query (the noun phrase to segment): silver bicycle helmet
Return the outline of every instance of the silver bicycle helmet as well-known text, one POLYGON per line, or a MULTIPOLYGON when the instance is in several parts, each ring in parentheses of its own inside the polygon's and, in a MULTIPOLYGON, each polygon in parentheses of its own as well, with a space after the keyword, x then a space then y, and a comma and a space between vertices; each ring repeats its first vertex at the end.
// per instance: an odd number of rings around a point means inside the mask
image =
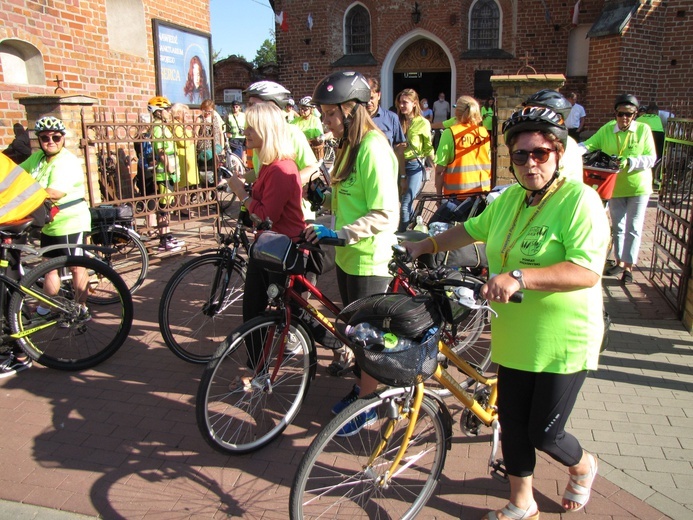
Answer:
POLYGON ((280 84, 270 81, 265 80, 251 84, 244 92, 249 97, 255 97, 263 100, 264 101, 271 101, 284 110, 290 98, 290 92, 280 84))

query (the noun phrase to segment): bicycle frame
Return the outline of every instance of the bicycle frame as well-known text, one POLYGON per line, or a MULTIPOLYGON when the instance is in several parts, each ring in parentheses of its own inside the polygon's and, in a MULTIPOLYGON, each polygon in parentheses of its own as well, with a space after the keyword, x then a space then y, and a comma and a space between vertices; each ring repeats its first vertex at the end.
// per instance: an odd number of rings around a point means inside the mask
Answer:
MULTIPOLYGON (((499 434, 498 414, 496 406, 497 396, 497 376, 487 377, 479 373, 467 362, 455 354, 443 341, 439 341, 438 346, 441 353, 460 370, 480 384, 487 386, 491 389, 488 403, 484 406, 478 401, 472 393, 465 391, 440 363, 432 377, 435 380, 447 389, 469 410, 485 425, 493 428, 493 441, 492 452, 488 462, 495 472, 499 470, 498 463, 494 462, 498 446, 499 434)), ((389 479, 396 476, 399 472, 407 467, 398 468, 405 455, 414 430, 423 398, 426 393, 425 386, 423 382, 414 387, 407 405, 409 417, 409 423, 402 439, 402 443, 383 479, 378 483, 382 487, 387 487, 389 479)), ((369 458, 368 465, 373 463, 387 446, 389 438, 394 431, 394 424, 403 414, 405 406, 401 405, 397 412, 391 414, 390 424, 384 429, 381 440, 369 458)))
MULTIPOLYGON (((304 310, 323 327, 340 341, 348 346, 351 342, 328 318, 312 305, 295 288, 296 283, 303 284, 304 288, 336 317, 342 310, 337 306, 302 274, 292 274, 287 276, 287 283, 284 292, 281 305, 285 314, 285 327, 281 334, 283 338, 279 361, 275 370, 275 374, 283 359, 283 347, 285 343, 291 321, 291 309, 290 302, 296 303, 298 307, 304 310)), ((397 269, 394 275, 393 288, 395 293, 401 288, 411 295, 416 295, 403 270, 397 269)), ((263 353, 260 361, 264 362, 270 350, 270 338, 263 349, 263 353)), ((258 363, 259 368, 263 363, 258 363)))
MULTIPOLYGON (((269 381, 270 385, 275 379, 284 357, 284 351, 292 317, 291 302, 295 303, 304 310, 322 326, 343 343, 349 344, 350 340, 334 326, 328 318, 312 305, 294 288, 298 282, 336 317, 342 310, 301 274, 292 274, 287 276, 287 283, 281 298, 277 298, 280 309, 284 314, 284 329, 280 332, 281 344, 278 358, 269 381)), ((259 361, 255 369, 257 375, 261 372, 270 353, 274 335, 269 335, 266 341, 259 361)))

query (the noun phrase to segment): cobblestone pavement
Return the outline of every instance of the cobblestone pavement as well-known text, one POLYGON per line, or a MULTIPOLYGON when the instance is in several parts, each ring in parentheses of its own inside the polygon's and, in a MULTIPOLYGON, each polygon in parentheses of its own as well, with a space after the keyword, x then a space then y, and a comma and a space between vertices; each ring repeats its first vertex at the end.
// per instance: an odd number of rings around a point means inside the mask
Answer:
MULTIPOLYGON (((127 343, 114 357, 92 370, 77 373, 59 372, 38 366, 0 383, 0 461, 0 518, 60 519, 94 517, 109 519, 208 518, 286 519, 289 487, 300 458, 313 437, 330 418, 329 406, 351 388, 352 380, 328 377, 324 370, 328 355, 321 351, 319 373, 296 420, 277 441, 255 454, 237 457, 224 456, 208 447, 197 431, 193 404, 202 368, 181 361, 168 351, 160 338, 157 321, 158 302, 163 286, 185 256, 179 255, 154 262, 146 285, 136 296, 136 321, 127 343)), ((601 461, 590 504, 573 518, 615 519, 693 519, 693 386, 691 337, 647 280, 647 256, 635 274, 635 284, 624 287, 615 279, 604 279, 604 289, 608 309, 614 322, 610 348, 601 358, 600 370, 588 377, 570 422, 570 428, 601 461)), ((489 435, 466 438, 455 424, 453 444, 437 492, 419 517, 476 519, 507 502, 508 488, 488 475, 489 435)), ((537 500, 544 520, 564 517, 559 502, 568 477, 564 468, 540 453, 536 473, 537 500)), ((646 257, 650 252, 655 212, 650 208, 644 247, 646 257)), ((336 297, 335 282, 328 273, 319 283, 327 294, 336 297)), ((212 242, 202 229, 187 241, 212 242)), ((459 420, 460 408, 453 406, 455 420, 459 420)))

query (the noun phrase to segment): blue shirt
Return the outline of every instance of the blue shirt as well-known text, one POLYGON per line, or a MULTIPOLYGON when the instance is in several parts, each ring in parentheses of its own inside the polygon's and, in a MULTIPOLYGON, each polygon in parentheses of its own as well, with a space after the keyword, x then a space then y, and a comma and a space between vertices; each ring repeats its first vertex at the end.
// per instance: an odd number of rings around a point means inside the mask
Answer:
POLYGON ((384 110, 379 106, 376 114, 371 116, 374 122, 387 138, 391 146, 402 143, 406 141, 400 122, 396 114, 388 110, 384 110))

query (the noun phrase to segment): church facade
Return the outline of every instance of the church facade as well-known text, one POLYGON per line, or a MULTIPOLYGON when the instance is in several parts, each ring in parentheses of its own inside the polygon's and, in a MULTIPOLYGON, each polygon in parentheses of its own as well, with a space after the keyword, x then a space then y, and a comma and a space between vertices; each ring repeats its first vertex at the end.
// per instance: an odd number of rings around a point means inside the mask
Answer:
POLYGON ((310 94, 320 79, 335 70, 356 70, 381 79, 383 106, 391 106, 397 93, 404 88, 413 88, 432 103, 442 91, 452 104, 459 95, 472 94, 481 101, 493 95, 490 78, 494 75, 534 74, 564 74, 567 78, 562 92, 575 91, 588 113, 587 129, 594 131, 612 116, 613 100, 619 93, 632 92, 645 104, 654 101, 680 115, 690 115, 686 87, 693 79, 691 43, 693 39, 693 9, 687 0, 473 0, 327 0, 278 0, 272 3, 277 16, 276 39, 280 80, 296 98, 310 94))

